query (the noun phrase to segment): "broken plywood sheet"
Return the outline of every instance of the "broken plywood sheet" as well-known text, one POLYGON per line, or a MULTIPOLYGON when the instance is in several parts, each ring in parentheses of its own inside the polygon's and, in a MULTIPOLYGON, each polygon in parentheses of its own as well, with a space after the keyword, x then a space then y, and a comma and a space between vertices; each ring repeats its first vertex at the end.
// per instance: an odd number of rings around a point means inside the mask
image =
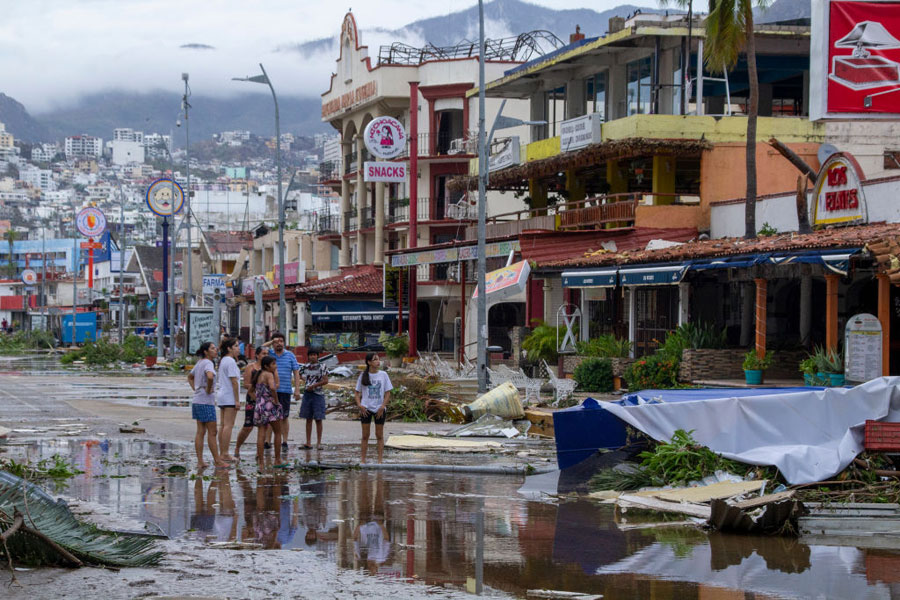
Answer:
POLYGON ((697 504, 666 501, 651 497, 643 496, 639 496, 632 494, 622 494, 617 501, 617 505, 622 508, 633 508, 688 515, 706 520, 710 519, 711 511, 709 506, 697 504))
POLYGON ((733 482, 725 481, 704 486, 635 492, 634 496, 651 497, 674 502, 685 502, 704 503, 716 499, 723 499, 753 493, 760 494, 767 482, 764 480, 733 482))
POLYGON ((412 435, 391 435, 384 445, 389 448, 405 450, 424 450, 458 452, 487 452, 503 448, 501 444, 496 442, 461 440, 412 435))

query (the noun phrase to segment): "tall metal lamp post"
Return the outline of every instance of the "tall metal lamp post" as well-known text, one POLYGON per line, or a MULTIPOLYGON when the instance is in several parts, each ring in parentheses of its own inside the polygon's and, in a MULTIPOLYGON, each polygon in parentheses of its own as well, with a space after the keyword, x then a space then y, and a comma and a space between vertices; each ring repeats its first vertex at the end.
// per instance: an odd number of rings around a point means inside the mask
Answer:
POLYGON ((280 124, 277 97, 273 87, 262 64, 258 63, 263 74, 239 78, 231 78, 235 81, 246 81, 268 85, 273 98, 275 109, 276 141, 275 140, 276 154, 277 184, 279 223, 278 233, 279 253, 279 330, 284 332, 286 328, 285 274, 284 256, 285 252, 284 237, 285 220, 284 201, 282 193, 282 173, 280 143, 280 124))

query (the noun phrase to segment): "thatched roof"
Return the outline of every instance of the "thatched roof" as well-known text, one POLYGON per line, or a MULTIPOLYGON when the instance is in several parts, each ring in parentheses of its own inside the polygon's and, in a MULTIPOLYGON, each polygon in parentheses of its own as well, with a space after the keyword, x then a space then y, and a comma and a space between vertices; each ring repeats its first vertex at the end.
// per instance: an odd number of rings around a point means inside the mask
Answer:
MULTIPOLYGON (((569 169, 596 165, 608 160, 641 156, 664 155, 695 156, 712 148, 712 144, 704 139, 695 140, 673 139, 654 139, 634 137, 593 144, 578 151, 562 153, 549 158, 527 162, 491 173, 489 179, 489 187, 493 189, 502 189, 519 186, 528 179, 548 177, 569 169)), ((447 186, 454 191, 477 190, 478 180, 477 176, 466 175, 452 178, 447 186)))

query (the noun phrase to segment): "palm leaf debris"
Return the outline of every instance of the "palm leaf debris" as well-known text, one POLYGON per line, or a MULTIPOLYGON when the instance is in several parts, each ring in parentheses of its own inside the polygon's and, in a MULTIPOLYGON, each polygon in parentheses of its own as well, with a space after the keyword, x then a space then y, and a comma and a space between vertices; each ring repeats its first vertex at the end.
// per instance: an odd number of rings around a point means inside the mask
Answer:
POLYGON ((57 502, 37 485, 4 471, 0 471, 0 533, 10 530, 21 519, 21 526, 5 540, 5 546, 0 545, 0 555, 7 553, 12 560, 27 565, 79 566, 86 564, 119 567, 139 567, 157 565, 163 553, 153 551, 155 539, 138 533, 105 530, 77 520, 64 502, 57 502))

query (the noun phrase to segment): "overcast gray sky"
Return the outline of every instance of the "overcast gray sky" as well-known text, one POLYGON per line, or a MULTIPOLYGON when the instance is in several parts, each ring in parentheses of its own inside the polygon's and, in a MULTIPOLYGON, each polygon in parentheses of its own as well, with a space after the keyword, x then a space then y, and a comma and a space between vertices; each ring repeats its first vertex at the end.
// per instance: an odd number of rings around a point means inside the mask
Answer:
MULTIPOLYGON (((263 86, 230 82, 231 77, 258 73, 258 62, 264 63, 280 94, 318 95, 325 89, 336 58, 331 52, 308 60, 293 52, 277 52, 278 47, 338 34, 344 13, 352 6, 364 43, 373 48, 392 40, 367 28, 397 29, 418 19, 456 12, 476 4, 473 0, 369 0, 345 3, 302 0, 51 0, 0 0, 0 90, 23 103, 33 114, 70 103, 80 95, 112 88, 140 91, 159 89, 181 91, 180 73, 188 71, 193 94, 219 96, 263 86), (207 44, 212 49, 183 49, 183 44, 207 44)), ((537 4, 558 9, 587 7, 600 11, 625 3, 649 6, 657 5, 651 0, 531 0, 537 4)), ((495 23, 486 23, 488 36, 510 35, 495 23)), ((415 44, 423 40, 403 40, 415 44)))

